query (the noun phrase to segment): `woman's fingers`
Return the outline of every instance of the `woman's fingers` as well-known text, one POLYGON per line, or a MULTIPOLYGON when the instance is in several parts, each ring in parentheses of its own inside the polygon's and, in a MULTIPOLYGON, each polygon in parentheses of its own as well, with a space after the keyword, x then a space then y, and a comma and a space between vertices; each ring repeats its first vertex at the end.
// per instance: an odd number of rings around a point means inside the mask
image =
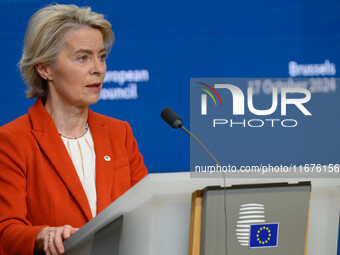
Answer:
POLYGON ((48 234, 47 233, 47 238, 45 238, 45 243, 44 247, 46 247, 46 250, 44 250, 47 255, 58 255, 59 253, 56 248, 55 244, 56 228, 50 228, 48 234))
POLYGON ((56 227, 56 232, 54 240, 55 245, 58 250, 59 253, 62 254, 64 253, 63 238, 64 232, 68 230, 64 227, 58 227, 57 229, 56 227))
POLYGON ((70 231, 70 235, 72 235, 80 229, 78 228, 74 228, 70 226, 71 227, 70 231))
POLYGON ((66 226, 56 227, 47 227, 40 233, 45 236, 43 238, 44 246, 43 244, 43 249, 46 255, 56 255, 63 254, 65 251, 65 249, 62 241, 67 239, 73 234, 80 229, 76 228, 73 228, 73 227, 69 225, 64 225, 66 226))
POLYGON ((45 228, 43 232, 41 233, 44 234, 43 239, 43 249, 46 255, 51 255, 51 253, 50 253, 48 245, 49 241, 49 232, 50 232, 49 228, 45 228))

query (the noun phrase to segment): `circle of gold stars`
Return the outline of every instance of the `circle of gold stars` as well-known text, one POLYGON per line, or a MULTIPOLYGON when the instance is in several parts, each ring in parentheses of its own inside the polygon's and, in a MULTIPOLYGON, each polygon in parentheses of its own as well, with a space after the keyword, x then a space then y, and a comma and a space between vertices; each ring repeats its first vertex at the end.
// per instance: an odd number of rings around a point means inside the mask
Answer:
POLYGON ((271 237, 270 229, 267 227, 262 227, 257 231, 257 235, 256 235, 258 243, 264 245, 262 244, 267 244, 271 237), (261 240, 260 238, 260 234, 262 231, 266 231, 268 235, 267 239, 265 240, 261 240))

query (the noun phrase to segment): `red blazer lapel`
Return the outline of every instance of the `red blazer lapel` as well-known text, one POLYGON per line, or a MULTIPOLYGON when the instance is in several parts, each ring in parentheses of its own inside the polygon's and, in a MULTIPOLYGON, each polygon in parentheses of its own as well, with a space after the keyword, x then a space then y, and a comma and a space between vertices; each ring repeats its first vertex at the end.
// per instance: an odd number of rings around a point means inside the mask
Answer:
POLYGON ((103 123, 97 118, 95 116, 93 112, 89 109, 88 117, 88 121, 94 143, 94 147, 96 155, 96 181, 97 203, 97 213, 101 212, 104 208, 108 206, 111 200, 112 185, 113 175, 113 156, 110 135, 108 126, 103 123))
POLYGON ((84 190, 75 169, 72 161, 68 154, 64 144, 51 117, 45 109, 40 99, 38 99, 36 103, 29 109, 29 114, 32 124, 32 133, 47 157, 50 161, 52 166, 63 181, 81 210, 88 221, 92 219, 92 215, 88 201, 84 190))

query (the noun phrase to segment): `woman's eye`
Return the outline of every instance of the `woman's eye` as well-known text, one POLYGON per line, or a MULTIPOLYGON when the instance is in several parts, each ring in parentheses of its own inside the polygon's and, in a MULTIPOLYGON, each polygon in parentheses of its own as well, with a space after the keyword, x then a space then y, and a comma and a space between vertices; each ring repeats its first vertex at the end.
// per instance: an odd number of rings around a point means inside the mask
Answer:
POLYGON ((108 54, 104 54, 100 56, 100 59, 103 61, 106 59, 107 55, 108 54))
POLYGON ((79 57, 78 60, 81 62, 86 62, 88 58, 85 54, 84 56, 79 57))

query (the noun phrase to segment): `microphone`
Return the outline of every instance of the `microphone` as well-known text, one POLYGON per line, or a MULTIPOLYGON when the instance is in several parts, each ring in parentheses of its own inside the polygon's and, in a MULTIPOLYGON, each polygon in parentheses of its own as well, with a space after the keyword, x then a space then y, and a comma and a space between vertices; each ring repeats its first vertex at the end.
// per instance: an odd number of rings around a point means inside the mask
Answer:
MULTIPOLYGON (((216 164, 222 168, 222 166, 210 152, 201 142, 201 141, 182 125, 182 120, 173 110, 169 108, 162 109, 161 116, 171 127, 175 129, 179 128, 181 129, 193 138, 204 150, 213 160, 216 164)), ((225 254, 227 255, 227 219, 226 198, 226 179, 224 171, 223 174, 223 184, 225 188, 224 189, 224 206, 225 226, 225 238, 226 236, 225 245, 225 254)))
POLYGON ((222 167, 221 165, 216 159, 210 152, 201 142, 201 141, 188 130, 182 125, 182 120, 172 109, 167 107, 168 108, 163 109, 161 113, 161 115, 162 119, 168 123, 171 127, 175 129, 179 128, 181 129, 194 139, 204 150, 213 160, 218 166, 222 167))
POLYGON ((163 109, 161 113, 161 115, 162 119, 168 123, 171 127, 175 129, 183 127, 182 126, 182 120, 172 109, 167 107, 168 108, 163 109))

